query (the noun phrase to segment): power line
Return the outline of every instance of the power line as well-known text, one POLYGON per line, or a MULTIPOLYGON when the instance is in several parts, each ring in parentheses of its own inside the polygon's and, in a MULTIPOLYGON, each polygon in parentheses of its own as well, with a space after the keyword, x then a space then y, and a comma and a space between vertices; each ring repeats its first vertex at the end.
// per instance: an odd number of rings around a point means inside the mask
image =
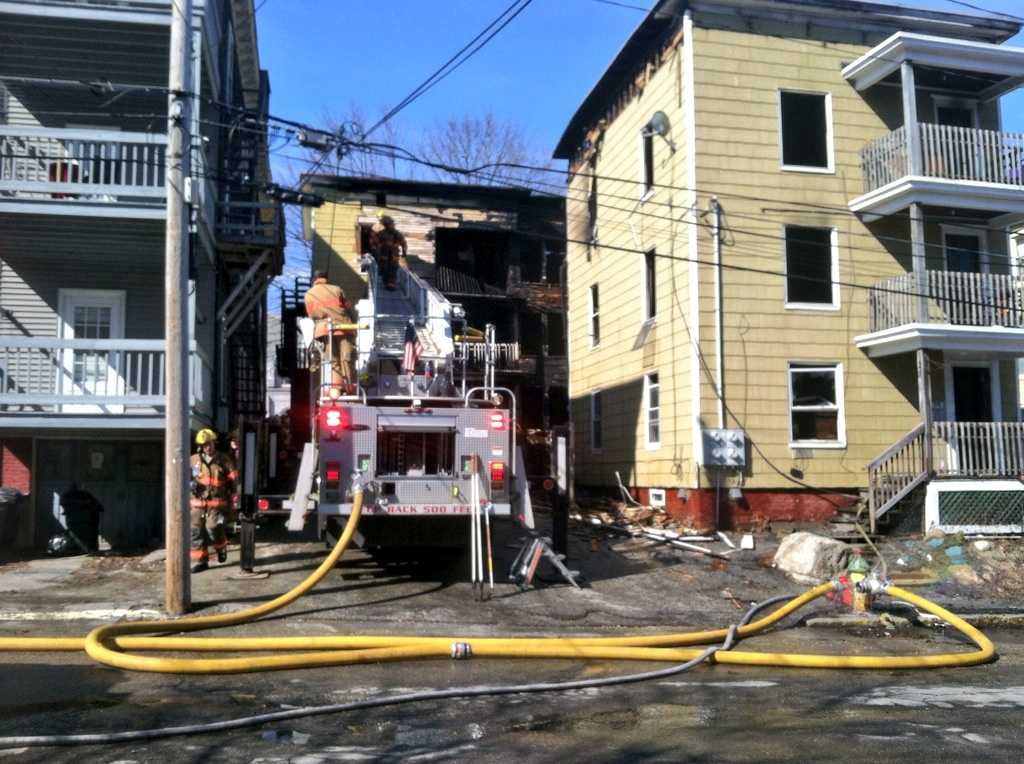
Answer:
POLYGON ((384 124, 471 58, 531 4, 533 0, 514 0, 499 16, 492 21, 479 33, 422 82, 362 135, 364 140, 384 124), (476 43, 483 38, 482 42, 476 43))
POLYGON ((960 0, 945 0, 951 4, 968 8, 977 11, 989 14, 995 16, 1000 16, 1015 21, 1024 22, 1024 17, 1014 15, 999 11, 989 9, 960 0))

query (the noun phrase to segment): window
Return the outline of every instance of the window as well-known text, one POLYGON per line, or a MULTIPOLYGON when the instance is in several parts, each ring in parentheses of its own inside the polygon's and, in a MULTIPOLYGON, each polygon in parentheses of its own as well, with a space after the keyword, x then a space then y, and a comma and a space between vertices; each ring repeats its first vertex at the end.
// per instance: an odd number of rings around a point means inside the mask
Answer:
POLYGON ((648 321, 654 319, 656 312, 656 251, 652 249, 645 253, 643 285, 644 320, 648 321))
POLYGON ((657 448, 660 444, 660 409, 659 378, 657 373, 645 375, 645 403, 647 423, 646 444, 648 448, 657 448))
POLYGON ((603 444, 602 429, 602 395, 600 391, 591 392, 591 450, 596 451, 601 450, 603 444))
POLYGON ((845 447, 845 417, 843 409, 842 364, 812 364, 790 363, 789 369, 790 419, 790 446, 795 447, 809 446, 816 447, 845 447))
POLYGON ((655 184, 654 169, 654 134, 648 131, 642 134, 642 192, 641 197, 645 198, 653 193, 655 184))
POLYGON ((836 229, 799 226, 785 226, 785 303, 788 308, 835 310, 839 308, 838 261, 838 245, 836 229))
POLYGON ((782 165, 784 169, 826 172, 833 172, 833 157, 831 115, 831 100, 829 94, 780 91, 780 121, 782 165))
POLYGON ((598 285, 595 284, 590 287, 590 333, 591 347, 597 347, 600 343, 599 297, 598 285))

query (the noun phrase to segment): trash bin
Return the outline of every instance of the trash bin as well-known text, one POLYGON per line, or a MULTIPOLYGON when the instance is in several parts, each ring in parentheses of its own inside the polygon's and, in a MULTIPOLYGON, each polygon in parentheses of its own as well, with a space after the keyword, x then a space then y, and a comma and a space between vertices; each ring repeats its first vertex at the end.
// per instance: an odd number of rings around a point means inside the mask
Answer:
POLYGON ((7 546, 14 544, 17 539, 22 501, 25 497, 18 489, 7 487, 0 487, 0 544, 7 546))
POLYGON ((61 500, 67 532, 72 538, 73 545, 79 547, 81 551, 94 552, 98 550, 100 513, 104 510, 97 500, 89 493, 73 485, 72 488, 61 496, 61 500))

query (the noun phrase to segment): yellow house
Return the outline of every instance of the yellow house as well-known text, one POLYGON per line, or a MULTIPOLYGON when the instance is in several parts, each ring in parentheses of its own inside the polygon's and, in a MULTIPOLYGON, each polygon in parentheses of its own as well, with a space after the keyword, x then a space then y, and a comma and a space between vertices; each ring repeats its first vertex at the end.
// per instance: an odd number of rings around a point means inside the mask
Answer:
POLYGON ((1024 218, 1024 135, 1002 132, 999 98, 1024 82, 1024 50, 1003 45, 1021 26, 1008 20, 847 1, 797 0, 661 0, 652 8, 573 115, 554 153, 570 164, 567 208, 570 394, 574 419, 575 480, 579 486, 614 487, 617 476, 643 500, 661 506, 697 526, 756 526, 776 521, 824 520, 862 496, 869 506, 872 525, 900 503, 928 496, 927 525, 1020 527, 1024 502, 1016 477, 1024 472, 1024 431, 1019 421, 1016 358, 1024 355, 1024 302, 1009 234, 1024 218))

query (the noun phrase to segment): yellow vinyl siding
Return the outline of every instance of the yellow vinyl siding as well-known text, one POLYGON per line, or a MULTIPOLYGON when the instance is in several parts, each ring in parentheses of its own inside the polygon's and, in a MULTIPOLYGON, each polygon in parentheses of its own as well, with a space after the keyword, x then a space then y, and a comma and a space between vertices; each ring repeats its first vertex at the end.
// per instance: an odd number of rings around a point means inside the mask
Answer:
POLYGON ((358 300, 364 295, 366 280, 359 267, 359 218, 363 206, 357 202, 346 202, 326 201, 324 205, 313 210, 313 270, 326 269, 330 281, 340 286, 350 300, 358 300))
MULTIPOLYGON (((846 212, 848 201, 862 193, 860 152, 866 143, 891 129, 866 101, 840 76, 841 63, 853 58, 851 43, 838 46, 735 32, 696 29, 695 49, 697 181, 702 192, 719 194, 728 228, 722 263, 785 272, 784 225, 836 228, 839 248, 839 280, 866 286, 907 271, 909 254, 900 262, 900 247, 890 244, 891 252, 862 223, 846 212), (794 172, 781 170, 778 90, 830 93, 835 173, 794 172)), ((784 278, 725 269, 723 275, 725 380, 727 403, 768 458, 784 472, 797 468, 805 481, 823 487, 857 487, 866 485, 865 465, 919 422, 913 356, 907 355, 883 364, 868 359, 853 343, 854 336, 868 332, 868 292, 864 289, 840 287, 840 310, 786 310, 784 278), (794 361, 842 363, 847 447, 843 449, 792 449, 789 444, 790 426, 787 368, 794 361)), ((709 365, 714 368, 714 314, 712 269, 700 267, 702 348, 709 365)), ((746 484, 753 488, 795 487, 755 453, 746 484)), ((715 415, 714 390, 706 385, 702 387, 701 411, 706 422, 715 415)), ((876 227, 892 237, 909 238, 909 230, 885 224, 876 227)), ((711 260, 710 242, 700 239, 701 259, 711 260)))
MULTIPOLYGON (((570 182, 567 210, 569 238, 568 253, 570 387, 577 442, 576 478, 583 484, 613 485, 615 469, 620 471, 625 482, 647 485, 678 485, 681 466, 691 460, 689 353, 684 323, 677 318, 687 311, 687 263, 670 257, 686 258, 688 223, 680 222, 685 206, 685 118, 682 110, 680 50, 669 48, 662 63, 650 75, 639 96, 623 108, 607 128, 598 158, 598 245, 590 248, 580 242, 587 238, 587 203, 591 179, 578 173, 570 182), (669 140, 654 135, 655 184, 678 188, 659 188, 641 203, 642 157, 641 129, 658 110, 665 112, 670 121, 669 140), (656 261, 657 307, 655 321, 643 342, 638 341, 643 327, 643 251, 653 248, 660 254, 656 261), (645 448, 647 426, 644 375, 658 372, 660 389, 660 447, 652 451, 645 448), (590 391, 603 390, 603 447, 600 453, 592 453, 590 441, 590 391), (600 346, 590 347, 590 286, 599 284, 600 346)), ((585 162, 575 169, 584 174, 591 171, 585 162)))

